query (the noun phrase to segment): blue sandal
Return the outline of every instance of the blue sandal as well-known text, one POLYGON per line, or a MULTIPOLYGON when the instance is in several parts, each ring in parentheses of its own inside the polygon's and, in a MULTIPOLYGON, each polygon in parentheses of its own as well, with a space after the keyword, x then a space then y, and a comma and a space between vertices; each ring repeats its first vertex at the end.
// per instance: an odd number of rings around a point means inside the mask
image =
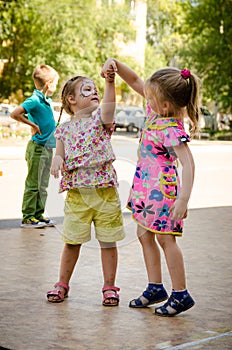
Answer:
POLYGON ((165 304, 161 306, 156 308, 154 314, 158 315, 159 316, 172 317, 182 312, 186 311, 192 307, 195 303, 191 296, 188 294, 186 294, 180 301, 176 299, 171 295, 165 304))
POLYGON ((150 305, 161 302, 167 299, 168 297, 168 295, 164 287, 163 286, 156 288, 157 287, 149 288, 149 285, 146 290, 143 292, 141 296, 136 299, 131 300, 129 304, 129 307, 136 308, 145 308, 150 305))

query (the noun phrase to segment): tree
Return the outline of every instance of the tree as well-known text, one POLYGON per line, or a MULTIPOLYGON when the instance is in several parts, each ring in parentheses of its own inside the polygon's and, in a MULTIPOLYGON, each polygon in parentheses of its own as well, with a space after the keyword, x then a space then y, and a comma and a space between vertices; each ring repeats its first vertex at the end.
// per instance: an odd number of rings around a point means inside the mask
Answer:
POLYGON ((148 50, 146 51, 151 53, 146 58, 146 63, 147 67, 146 70, 148 75, 152 74, 155 70, 165 66, 175 66, 179 67, 181 64, 179 55, 179 51, 183 44, 183 35, 180 30, 185 19, 185 15, 180 2, 171 0, 164 1, 160 0, 150 0, 148 3, 147 34, 148 50))
POLYGON ((63 0, 58 2, 54 0, 47 1, 43 0, 14 0, 10 1, 0 1, 0 43, 1 47, 0 58, 6 60, 0 80, 0 99, 6 98, 22 89, 21 100, 33 91, 32 71, 38 63, 46 63, 54 67, 60 73, 60 86, 72 75, 84 75, 92 77, 102 89, 104 84, 100 76, 101 65, 107 57, 115 55, 116 49, 114 41, 116 32, 122 32, 125 41, 133 35, 133 31, 130 27, 130 19, 128 15, 129 10, 127 6, 120 6, 116 4, 106 9, 98 6, 96 1, 92 0, 87 1, 83 0, 74 1, 70 0, 63 0))
POLYGON ((147 38, 149 47, 147 59, 147 76, 159 66, 172 65, 182 68, 187 67, 199 76, 202 81, 202 91, 203 103, 208 104, 213 101, 223 110, 231 113, 232 102, 231 97, 232 80, 231 75, 231 43, 232 31, 230 15, 232 3, 232 0, 180 0, 173 1, 151 0, 147 2, 149 6, 148 13, 148 29, 147 38), (155 62, 153 70, 151 62, 155 62))
POLYGON ((181 52, 184 56, 190 67, 194 67, 199 74, 203 78, 204 96, 205 100, 214 100, 219 103, 221 108, 225 111, 231 112, 232 103, 231 96, 232 87, 231 64, 231 39, 232 35, 231 18, 231 12, 232 0, 203 0, 193 3, 191 0, 182 5, 186 13, 185 25, 181 31, 189 34, 187 36, 186 46, 181 52))

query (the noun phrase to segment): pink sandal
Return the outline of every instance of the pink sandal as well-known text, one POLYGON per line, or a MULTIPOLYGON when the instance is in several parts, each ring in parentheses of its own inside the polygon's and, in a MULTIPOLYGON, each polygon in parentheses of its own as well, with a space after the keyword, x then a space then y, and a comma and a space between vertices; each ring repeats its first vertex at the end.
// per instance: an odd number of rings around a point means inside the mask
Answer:
POLYGON ((69 288, 70 288, 67 283, 61 282, 57 282, 54 286, 56 289, 59 286, 65 289, 65 293, 64 293, 60 290, 54 289, 56 290, 48 291, 47 293, 47 297, 49 302, 58 303, 63 302, 66 297, 68 297, 69 288), (49 299, 50 296, 56 296, 60 299, 49 299))
POLYGON ((119 302, 119 294, 116 292, 120 291, 120 288, 113 286, 106 286, 102 288, 103 296, 103 300, 102 305, 107 306, 118 306, 119 302), (115 301, 115 303, 107 303, 104 301, 114 299, 115 301), (111 291, 108 293, 103 293, 107 291, 111 291), (111 292, 112 291, 114 292, 111 292))

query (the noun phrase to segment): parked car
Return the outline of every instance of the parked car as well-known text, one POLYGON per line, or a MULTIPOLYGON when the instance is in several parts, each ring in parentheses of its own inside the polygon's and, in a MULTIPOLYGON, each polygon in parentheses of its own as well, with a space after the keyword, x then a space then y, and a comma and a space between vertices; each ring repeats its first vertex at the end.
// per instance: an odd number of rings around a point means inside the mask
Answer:
MULTIPOLYGON (((213 116, 210 112, 205 106, 201 106, 200 108, 199 121, 199 129, 200 131, 209 130, 213 130, 214 124, 213 116)), ((189 132, 190 128, 191 130, 191 125, 190 121, 188 117, 184 118, 184 124, 186 132, 189 132)))
POLYGON ((13 111, 16 106, 17 105, 13 105, 2 103, 0 105, 0 116, 7 117, 9 117, 11 112, 13 111))
POLYGON ((10 117, 11 112, 15 109, 16 105, 12 105, 3 103, 1 104, 0 105, 0 126, 7 127, 11 127, 9 128, 15 127, 15 126, 17 123, 17 121, 16 121, 10 117))
POLYGON ((212 114, 210 112, 205 106, 201 106, 200 109, 200 113, 201 111, 199 118, 199 126, 200 130, 205 129, 207 129, 212 130, 214 125, 213 118, 212 114))
POLYGON ((126 128, 127 132, 131 132, 141 130, 141 129, 144 125, 146 116, 143 107, 135 106, 129 106, 127 107, 117 107, 116 109, 115 122, 115 129, 120 128, 126 128))

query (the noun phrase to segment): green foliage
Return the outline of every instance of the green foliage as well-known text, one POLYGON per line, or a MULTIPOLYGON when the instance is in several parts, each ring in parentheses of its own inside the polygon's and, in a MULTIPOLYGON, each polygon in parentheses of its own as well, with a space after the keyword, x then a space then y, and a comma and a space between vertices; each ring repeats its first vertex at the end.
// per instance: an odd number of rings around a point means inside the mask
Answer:
MULTIPOLYGON (((0 41, 1 49, 0 58, 6 60, 0 81, 0 99, 6 98, 22 89, 24 98, 31 93, 34 87, 31 75, 36 64, 46 63, 54 67, 60 73, 60 86, 73 75, 81 74, 93 78, 102 90, 105 82, 100 77, 101 66, 107 57, 115 55, 116 49, 114 42, 116 32, 122 33, 124 40, 131 38, 133 34, 129 19, 127 6, 112 6, 108 8, 99 7, 94 0, 80 0, 76 1, 70 0, 63 1, 49 0, 17 0, 15 1, 0 1, 0 41)), ((59 92, 58 88, 57 97, 59 92)))
POLYGON ((154 53, 158 60, 158 62, 165 66, 174 65, 179 65, 179 49, 182 45, 183 39, 180 30, 185 18, 185 15, 182 8, 182 4, 178 1, 168 0, 165 1, 161 0, 149 0, 148 3, 148 13, 147 24, 148 28, 147 39, 149 45, 154 48, 154 53))
MULTIPOLYGON (((201 78, 203 85, 202 93, 203 95, 203 103, 207 103, 214 100, 221 110, 231 112, 232 103, 231 98, 232 79, 231 76, 231 39, 232 35, 231 16, 232 0, 200 0, 196 1, 190 0, 179 1, 167 0, 165 2, 161 0, 150 0, 148 3, 148 33, 147 38, 149 46, 153 49, 153 61, 157 64, 176 66, 180 68, 187 67, 195 73, 201 78)), ((147 58, 147 63, 151 62, 151 59, 147 58)))
MULTIPOLYGON (((98 5, 101 1, 91 0, 45 0, 0 0, 0 59, 5 61, 4 69, 0 78, 0 101, 10 96, 15 98, 15 102, 19 102, 32 92, 33 86, 31 75, 35 66, 40 63, 47 63, 54 67, 60 74, 60 88, 66 80, 75 75, 80 74, 88 76, 94 79, 102 92, 104 85, 104 81, 100 76, 101 65, 107 57, 114 57, 119 58, 146 79, 157 69, 169 65, 176 66, 180 68, 186 67, 198 75, 203 83, 203 104, 214 100, 221 110, 230 113, 232 104, 231 97, 232 80, 231 75, 231 39, 232 35, 231 16, 232 0, 147 0, 147 39, 145 67, 139 67, 131 57, 121 57, 116 44, 117 37, 123 38, 125 43, 135 38, 135 31, 131 20, 130 1, 125 0, 124 5, 117 5, 115 1, 101 0, 102 6, 98 5)), ((117 87, 123 90, 123 99, 127 99, 131 90, 121 80, 117 78, 117 87)), ((59 97, 59 88, 57 94, 53 97, 59 97)))
POLYGON ((232 104, 231 95, 232 87, 231 64, 231 39, 232 35, 231 16, 232 0, 203 0, 198 2, 194 7, 189 0, 184 6, 186 17, 185 26, 182 31, 187 33, 187 45, 183 48, 181 52, 190 66, 194 67, 201 77, 203 81, 205 100, 216 100, 222 110, 226 111, 231 111, 232 104))

